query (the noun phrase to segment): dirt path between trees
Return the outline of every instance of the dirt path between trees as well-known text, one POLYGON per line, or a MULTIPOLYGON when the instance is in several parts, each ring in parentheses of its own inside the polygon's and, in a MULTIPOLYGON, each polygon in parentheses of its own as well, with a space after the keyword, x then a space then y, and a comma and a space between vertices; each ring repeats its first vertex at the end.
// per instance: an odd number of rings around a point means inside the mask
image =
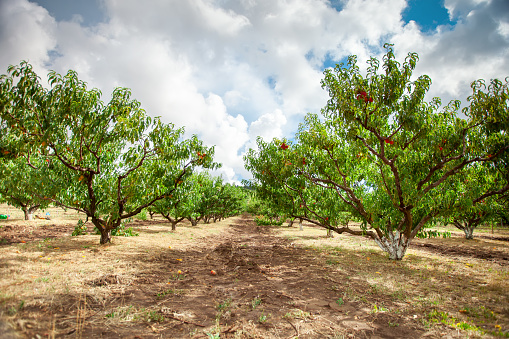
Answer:
MULTIPOLYGON (((250 215, 229 219, 229 227, 225 232, 182 244, 178 249, 160 247, 145 251, 130 251, 121 259, 132 270, 121 273, 107 267, 97 267, 98 275, 82 278, 83 292, 54 293, 40 302, 28 302, 0 323, 0 329, 7 338, 10 326, 23 337, 147 338, 376 338, 463 337, 460 332, 446 326, 429 328, 423 326, 422 315, 417 316, 414 308, 408 307, 404 296, 377 293, 376 288, 361 276, 355 261, 338 262, 333 260, 325 253, 295 245, 289 240, 276 235, 271 227, 255 225, 250 215)), ((90 252, 108 255, 107 248, 91 245, 90 252)), ((18 304, 11 299, 6 299, 4 309, 10 310, 18 304)), ((148 221, 136 223, 141 229, 152 223, 148 221)), ((63 232, 61 226, 50 228, 63 232)), ((47 229, 43 236, 51 239, 47 229)))

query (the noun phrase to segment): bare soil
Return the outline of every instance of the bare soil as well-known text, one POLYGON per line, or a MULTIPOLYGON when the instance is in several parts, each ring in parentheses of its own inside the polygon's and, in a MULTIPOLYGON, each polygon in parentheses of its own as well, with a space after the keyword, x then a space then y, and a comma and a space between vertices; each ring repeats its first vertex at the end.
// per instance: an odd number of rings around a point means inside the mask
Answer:
POLYGON ((367 239, 349 236, 325 237, 325 231, 306 225, 304 232, 297 228, 257 226, 250 215, 234 217, 215 224, 182 225, 173 233, 163 220, 135 220, 131 225, 140 235, 136 237, 114 237, 112 244, 101 246, 97 235, 70 237, 79 216, 71 213, 59 215, 54 210, 51 220, 24 221, 19 219, 0 221, 0 338, 74 337, 81 338, 435 338, 448 338, 508 336, 509 322, 509 244, 505 234, 468 241, 460 238, 415 240, 404 261, 392 262, 367 239))

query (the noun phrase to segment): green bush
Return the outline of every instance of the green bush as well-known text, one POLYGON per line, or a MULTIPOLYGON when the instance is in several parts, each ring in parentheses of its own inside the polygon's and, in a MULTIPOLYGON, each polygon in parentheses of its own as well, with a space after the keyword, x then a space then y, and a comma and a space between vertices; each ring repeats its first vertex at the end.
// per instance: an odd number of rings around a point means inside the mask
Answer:
POLYGON ((257 225, 261 226, 262 225, 273 225, 280 226, 282 225, 284 221, 281 219, 277 220, 277 219, 270 218, 262 215, 263 216, 256 216, 254 219, 257 225))
POLYGON ((450 238, 451 236, 451 232, 447 231, 443 232, 441 232, 434 230, 425 231, 427 230, 422 230, 415 236, 418 238, 424 239, 427 238, 438 238, 436 237, 450 238))
POLYGON ((87 228, 84 223, 83 220, 79 219, 77 224, 73 232, 72 231, 72 236, 86 235, 87 228))

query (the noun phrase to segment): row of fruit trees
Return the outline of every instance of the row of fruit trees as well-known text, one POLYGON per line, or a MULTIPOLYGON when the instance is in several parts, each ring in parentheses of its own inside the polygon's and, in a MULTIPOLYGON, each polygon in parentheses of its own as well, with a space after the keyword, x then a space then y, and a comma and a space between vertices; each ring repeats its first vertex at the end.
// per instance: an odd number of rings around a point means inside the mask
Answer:
POLYGON ((411 241, 433 223, 453 224, 471 238, 475 227, 485 222, 509 221, 509 135, 509 92, 507 80, 474 81, 467 105, 463 107, 458 100, 443 106, 439 98, 424 100, 431 85, 429 76, 412 77, 419 56, 410 52, 403 63, 397 62, 391 45, 387 45, 382 62, 371 57, 366 73, 360 70, 354 55, 346 63, 325 71, 322 86, 331 97, 320 114, 307 114, 294 138, 267 142, 258 137, 256 149, 250 149, 243 159, 253 178, 244 183, 254 192, 247 200, 244 190, 210 176, 207 171, 221 166, 213 160, 214 147, 207 147, 195 136, 184 140, 184 130, 148 116, 127 88, 116 88, 108 104, 101 101, 101 91, 88 88, 73 70, 63 76, 54 72, 49 73, 49 88, 44 87, 31 65, 25 62, 9 67, 7 74, 0 77, 0 194, 3 200, 24 210, 27 217, 35 209, 54 205, 84 213, 100 231, 102 244, 111 241, 111 231, 142 211, 161 214, 175 227, 186 218, 194 225, 200 220, 217 220, 240 212, 245 200, 250 201, 249 212, 266 216, 259 222, 274 223, 287 218, 305 220, 333 232, 371 237, 391 259, 402 260, 411 241), (350 226, 349 220, 359 220, 360 228, 350 226))
POLYGON ((509 157, 509 83, 494 79, 487 84, 481 80, 471 83, 472 94, 468 99, 468 105, 462 108, 460 101, 452 101, 444 107, 438 97, 426 103, 425 98, 432 81, 426 74, 413 79, 412 74, 418 60, 418 55, 410 52, 403 63, 396 61, 392 46, 388 44, 382 62, 373 57, 368 62, 367 74, 363 75, 354 56, 349 57, 347 65, 341 64, 325 71, 322 86, 329 94, 329 101, 320 114, 308 114, 293 139, 257 140, 257 149, 251 149, 245 156, 245 165, 254 177, 248 182, 266 204, 268 210, 289 217, 304 220, 334 232, 370 237, 394 260, 402 259, 411 241, 434 223, 453 224, 464 231, 467 238, 472 238, 472 232, 480 223, 503 220, 508 223, 509 157), (348 222, 351 218, 360 221, 361 228, 351 228, 348 222))
POLYGON ((195 135, 188 139, 183 138, 184 130, 148 116, 127 88, 116 88, 108 104, 101 101, 101 91, 87 88, 86 83, 78 79, 77 73, 70 70, 64 77, 54 72, 49 73, 50 88, 45 88, 30 64, 23 62, 16 66, 11 66, 0 80, 0 169, 0 196, 6 202, 24 210, 27 219, 37 209, 43 209, 52 205, 85 213, 101 234, 100 244, 110 243, 112 230, 116 230, 126 221, 143 211, 159 213, 171 222, 173 228, 185 218, 196 224, 201 218, 206 222, 223 218, 240 212, 244 194, 240 188, 224 183, 221 178, 213 178, 207 171, 217 168, 221 165, 213 161, 214 148, 205 146, 195 135))

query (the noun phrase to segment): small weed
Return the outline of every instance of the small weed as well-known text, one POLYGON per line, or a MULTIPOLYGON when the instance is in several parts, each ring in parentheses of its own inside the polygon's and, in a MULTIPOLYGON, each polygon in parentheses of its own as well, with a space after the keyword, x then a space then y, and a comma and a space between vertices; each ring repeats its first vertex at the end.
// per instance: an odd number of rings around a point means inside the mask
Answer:
POLYGON ((398 291, 394 291, 391 295, 392 296, 394 300, 405 300, 407 298, 407 294, 406 292, 401 290, 396 290, 398 291))
POLYGON ((306 319, 310 317, 310 313, 303 311, 299 309, 296 309, 291 312, 286 313, 284 316, 284 318, 291 319, 306 319))
POLYGON ((15 314, 23 309, 24 305, 24 300, 22 300, 17 307, 13 306, 11 306, 8 310, 8 314, 11 316, 15 315, 15 314))
POLYGON ((207 337, 210 339, 220 339, 220 333, 212 333, 206 332, 207 337))
POLYGON ((339 306, 343 305, 344 303, 343 297, 342 299, 341 297, 337 299, 336 302, 339 306))
POLYGON ((393 323, 389 321, 388 323, 390 327, 397 327, 400 325, 397 323, 393 323))
POLYGON ((73 232, 72 231, 72 236, 75 236, 86 235, 87 228, 84 223, 82 219, 79 219, 75 228, 73 232))
POLYGON ((220 329, 219 319, 216 319, 216 324, 213 329, 213 331, 209 332, 205 332, 205 333, 209 339, 220 339, 221 327, 220 329))
POLYGON ((219 303, 217 306, 217 309, 220 311, 225 311, 229 309, 231 305, 231 298, 227 298, 223 303, 219 303))
POLYGON ((278 220, 274 218, 263 216, 256 216, 254 219, 254 220, 258 226, 267 226, 271 225, 280 226, 282 225, 284 221, 282 219, 278 220))
POLYGON ((270 315, 272 314, 266 315, 262 312, 262 313, 259 317, 258 322, 262 324, 266 323, 268 321, 268 317, 272 316, 270 315))
POLYGON ((187 276, 184 274, 179 270, 178 272, 173 274, 170 276, 170 280, 176 281, 177 280, 182 280, 186 278, 187 276))
POLYGON ((464 330, 470 330, 477 331, 480 329, 477 326, 469 324, 470 323, 464 322, 459 322, 454 325, 454 327, 464 330))
POLYGON ((253 309, 257 309, 255 308, 260 305, 262 303, 262 299, 258 296, 254 298, 251 303, 253 309))
POLYGON ((35 282, 49 282, 49 277, 41 277, 36 279, 35 278, 35 282))
POLYGON ((429 319, 431 323, 439 323, 448 324, 449 314, 446 312, 440 312, 436 310, 431 310, 433 311, 430 311, 427 317, 429 319))
POLYGON ((490 310, 485 308, 484 306, 479 306, 481 307, 470 308, 472 307, 466 307, 460 310, 459 311, 459 312, 467 315, 473 317, 477 318, 482 317, 488 320, 496 320, 496 317, 494 312, 490 310))
POLYGON ((373 306, 373 310, 372 308, 371 313, 386 312, 390 311, 385 307, 382 306, 378 307, 375 303, 373 306))
POLYGON ((131 306, 123 307, 118 307, 114 310, 106 315, 107 318, 116 318, 120 320, 128 320, 126 321, 132 320, 137 317, 132 313, 135 313, 136 310, 135 310, 134 306, 130 305, 131 306))
POLYGON ((231 298, 227 298, 223 303, 219 303, 217 306, 218 313, 216 315, 216 320, 218 320, 222 318, 223 317, 228 317, 229 313, 230 315, 230 309, 232 300, 231 298))
POLYGON ((183 290, 175 289, 169 289, 156 294, 156 295, 158 298, 162 298, 168 295, 174 295, 178 296, 184 294, 184 292, 183 290))
POLYGON ((164 316, 158 313, 158 311, 154 311, 156 310, 152 311, 148 311, 146 315, 146 320, 149 322, 163 322, 164 320, 164 316))

